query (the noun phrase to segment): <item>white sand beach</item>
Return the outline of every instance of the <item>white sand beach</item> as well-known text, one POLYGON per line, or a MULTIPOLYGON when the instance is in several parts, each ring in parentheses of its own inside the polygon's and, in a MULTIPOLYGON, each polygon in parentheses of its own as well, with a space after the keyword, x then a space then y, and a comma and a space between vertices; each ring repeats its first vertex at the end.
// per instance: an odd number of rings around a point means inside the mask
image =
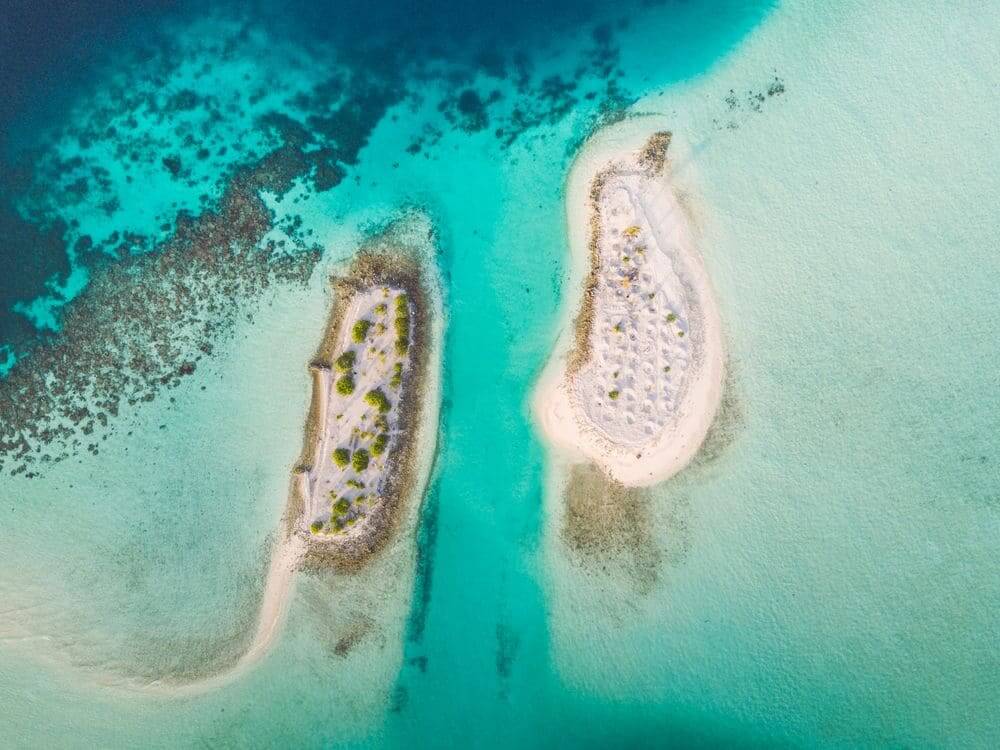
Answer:
POLYGON ((336 335, 333 369, 315 367, 320 397, 320 434, 312 467, 298 475, 305 511, 299 522, 298 533, 309 534, 315 539, 340 537, 362 533, 368 510, 380 501, 380 492, 391 468, 387 459, 400 440, 399 419, 403 381, 408 376, 411 360, 408 344, 397 351, 399 325, 408 343, 413 323, 412 304, 402 287, 385 286, 370 288, 353 296, 336 335))
POLYGON ((570 289, 580 288, 584 298, 569 303, 561 338, 535 392, 535 416, 546 438, 573 462, 592 461, 614 480, 629 486, 647 486, 666 480, 685 466, 697 453, 716 414, 722 395, 724 363, 721 323, 711 287, 687 218, 669 180, 669 133, 653 118, 636 118, 606 129, 589 140, 575 161, 567 181, 566 196, 571 265, 570 289))

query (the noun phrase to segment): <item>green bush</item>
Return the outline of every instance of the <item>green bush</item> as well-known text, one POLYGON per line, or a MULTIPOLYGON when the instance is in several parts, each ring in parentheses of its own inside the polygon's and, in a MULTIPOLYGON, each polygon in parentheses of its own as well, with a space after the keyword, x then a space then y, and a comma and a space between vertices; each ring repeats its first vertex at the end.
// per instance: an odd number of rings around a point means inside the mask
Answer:
POLYGON ((310 524, 310 531, 314 534, 318 534, 322 530, 323 526, 322 522, 318 520, 315 521, 310 524))
POLYGON ((369 465, 369 454, 367 450, 363 449, 357 449, 352 456, 352 466, 356 472, 363 472, 369 465))
POLYGON ((388 444, 389 437, 385 432, 376 437, 371 447, 371 451, 374 456, 381 456, 385 451, 388 444))
POLYGON ((397 389, 401 386, 402 378, 402 374, 403 366, 401 362, 397 362, 394 364, 393 373, 389 384, 393 389, 397 389))
POLYGON ((352 328, 352 340, 356 343, 362 343, 365 339, 372 324, 371 322, 366 319, 361 319, 356 322, 352 328))
POLYGON ((620 394, 618 390, 613 390, 608 393, 609 398, 613 400, 616 400, 619 396, 620 394))
POLYGON ((395 350, 397 355, 402 356, 406 355, 408 351, 408 339, 397 339, 395 342, 395 350))
POLYGON ((351 453, 349 449, 340 447, 334 450, 333 455, 333 461, 338 467, 343 468, 347 466, 351 459, 351 453))
POLYGON ((351 395, 355 389, 355 383, 353 377, 349 374, 343 376, 336 381, 336 389, 339 394, 343 396, 351 395))
POLYGON ((672 312, 666 316, 666 320, 669 324, 670 323, 674 322, 677 318, 676 314, 672 312))
POLYGON ((364 483, 358 480, 354 479, 350 479, 346 481, 346 485, 355 489, 364 489, 364 483))
POLYGON ((375 389, 368 392, 365 396, 365 402, 377 409, 382 414, 387 413, 391 408, 391 403, 381 389, 375 389))
POLYGON ((350 508, 350 501, 346 498, 341 497, 333 505, 333 513, 339 517, 346 513, 350 508))
POLYGON ((350 372, 355 363, 356 355, 352 349, 344 352, 336 359, 335 363, 337 370, 343 373, 350 372))
POLYGON ((409 317, 404 315, 395 318, 394 323, 394 327, 397 337, 402 338, 408 337, 409 333, 409 317))
POLYGON ((385 303, 379 303, 374 309, 377 314, 385 314, 387 311, 387 307, 385 303))
POLYGON ((397 314, 404 313, 408 313, 408 299, 406 293, 401 293, 395 300, 395 306, 397 314))

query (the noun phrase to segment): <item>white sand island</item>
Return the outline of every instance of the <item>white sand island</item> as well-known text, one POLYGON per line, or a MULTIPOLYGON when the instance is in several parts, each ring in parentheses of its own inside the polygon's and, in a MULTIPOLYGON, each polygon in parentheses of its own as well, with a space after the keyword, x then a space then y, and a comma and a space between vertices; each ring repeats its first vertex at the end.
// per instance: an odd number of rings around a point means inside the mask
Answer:
POLYGON ((599 133, 584 148, 573 165, 567 185, 567 206, 573 282, 584 291, 572 326, 568 325, 536 392, 534 409, 542 431, 552 444, 566 451, 574 462, 592 461, 612 479, 626 486, 647 486, 665 480, 683 468, 697 454, 719 407, 723 387, 724 365, 721 324, 712 289, 683 210, 670 184, 667 152, 672 135, 665 131, 651 132, 638 119, 599 133))
POLYGON ((430 324, 430 296, 418 263, 402 254, 388 252, 361 252, 346 274, 334 280, 338 302, 331 316, 320 352, 313 364, 314 394, 302 459, 296 469, 291 533, 305 542, 307 563, 329 563, 338 568, 355 568, 389 539, 398 506, 424 489, 429 468, 416 444, 436 437, 421 430, 422 388, 428 366, 426 332, 430 324))
POLYGON ((267 572, 256 627, 245 651, 231 666, 214 674, 190 680, 158 680, 138 686, 145 691, 178 696, 202 693, 228 683, 256 664, 275 642, 287 614, 298 571, 305 569, 354 573, 387 551, 364 575, 385 576, 386 567, 399 572, 399 547, 412 544, 418 509, 435 461, 440 395, 440 363, 444 320, 442 292, 434 269, 429 224, 420 216, 408 216, 368 240, 345 270, 333 278, 334 303, 318 350, 311 364, 313 391, 301 452, 291 476, 289 499, 267 572))

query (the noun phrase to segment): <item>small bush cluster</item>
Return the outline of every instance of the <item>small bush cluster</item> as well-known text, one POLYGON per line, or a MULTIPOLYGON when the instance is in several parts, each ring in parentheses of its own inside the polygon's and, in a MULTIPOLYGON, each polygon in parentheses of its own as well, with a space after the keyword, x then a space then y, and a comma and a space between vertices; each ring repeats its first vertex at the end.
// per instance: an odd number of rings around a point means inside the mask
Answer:
POLYGON ((346 498, 342 497, 335 501, 332 506, 333 512, 338 516, 345 514, 350 508, 350 501, 346 498))
POLYGON ((346 481, 346 486, 356 489, 364 489, 364 483, 356 479, 353 478, 346 481))
POLYGON ((342 373, 350 373, 356 361, 356 353, 352 350, 347 350, 337 357, 335 364, 337 370, 342 373))
POLYGON ((359 473, 365 470, 369 464, 369 454, 367 450, 363 449, 359 449, 354 452, 351 461, 352 467, 359 473))
POLYGON ((409 340, 409 310, 407 294, 403 293, 395 298, 395 316, 394 325, 396 334, 395 347, 396 353, 402 356, 406 354, 408 350, 409 340))
POLYGON ((343 468, 347 466, 351 459, 351 453, 349 449, 341 447, 334 450, 333 455, 333 461, 338 467, 343 468))
POLYGON ((387 310, 387 307, 385 303, 379 303, 375 308, 375 312, 380 315, 386 314, 387 310))
POLYGON ((336 381, 336 389, 339 395, 346 396, 351 395, 355 389, 355 383, 352 375, 348 374, 345 374, 336 381))
POLYGON ((352 328, 352 340, 356 343, 360 343, 364 342, 372 323, 366 319, 361 319, 356 322, 352 328))
POLYGON ((323 523, 317 519, 310 524, 310 531, 314 534, 319 534, 323 527, 323 523))
POLYGON ((375 439, 371 447, 371 454, 377 457, 382 455, 385 453, 388 443, 389 438, 387 433, 381 433, 375 439))
POLYGON ((377 409, 380 414, 386 414, 391 408, 391 403, 384 393, 381 389, 375 389, 368 392, 365 396, 365 402, 377 409))
POLYGON ((403 362, 395 362, 393 370, 393 374, 390 380, 390 387, 397 390, 401 385, 402 380, 403 362))

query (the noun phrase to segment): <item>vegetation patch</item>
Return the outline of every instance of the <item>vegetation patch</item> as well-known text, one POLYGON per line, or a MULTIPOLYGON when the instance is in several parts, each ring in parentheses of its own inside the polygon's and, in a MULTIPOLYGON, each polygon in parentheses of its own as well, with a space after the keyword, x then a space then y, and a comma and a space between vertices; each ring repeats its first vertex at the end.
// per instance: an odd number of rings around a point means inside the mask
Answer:
POLYGON ((333 461, 338 467, 343 468, 347 466, 351 459, 351 453, 349 449, 341 447, 334 450, 333 455, 333 461))
POLYGON ((352 467, 359 473, 364 471, 368 467, 370 458, 367 450, 363 449, 359 449, 354 452, 351 461, 352 467))
POLYGON ((360 344, 365 340, 372 325, 371 321, 364 319, 360 319, 352 326, 352 340, 356 343, 360 344))
POLYGON ((403 362, 395 362, 393 369, 393 374, 390 380, 390 387, 394 389, 399 389, 402 382, 403 362))
POLYGON ((380 414, 386 414, 391 408, 391 403, 385 394, 381 389, 376 388, 368 392, 365 396, 365 401, 371 406, 377 409, 380 414))
POLYGON ((336 387, 338 394, 345 396, 351 395, 355 389, 355 383, 353 378, 350 374, 346 374, 337 380, 336 387))
POLYGON ((344 352, 336 359, 335 364, 337 370, 343 373, 349 373, 352 369, 356 360, 356 354, 352 349, 344 352))
POLYGON ((387 447, 389 438, 386 433, 381 433, 375 439, 371 447, 371 454, 377 457, 383 455, 387 447))

